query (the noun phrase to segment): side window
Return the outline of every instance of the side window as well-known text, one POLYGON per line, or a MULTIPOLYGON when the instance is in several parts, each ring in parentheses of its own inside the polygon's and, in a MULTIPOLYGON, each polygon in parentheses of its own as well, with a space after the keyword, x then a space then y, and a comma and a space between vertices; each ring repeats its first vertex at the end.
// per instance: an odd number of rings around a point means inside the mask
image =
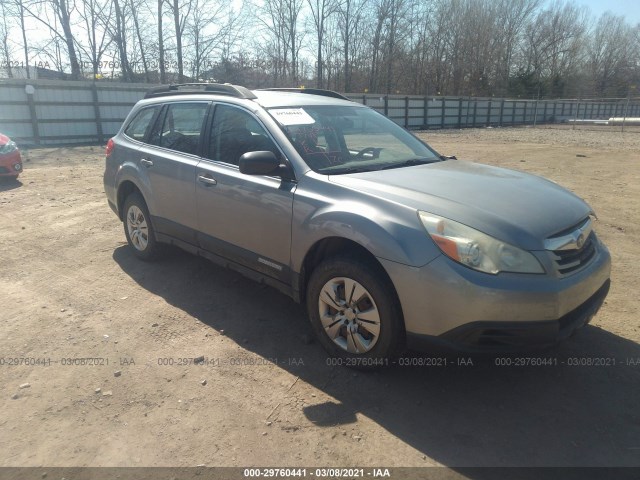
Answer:
POLYGON ((272 151, 276 156, 280 157, 280 152, 270 138, 265 130, 251 114, 241 109, 226 105, 217 105, 212 126, 210 157, 214 160, 235 165, 239 165, 239 159, 242 154, 253 151, 272 151))
POLYGON ((142 109, 127 126, 124 133, 131 138, 140 141, 144 141, 147 132, 150 127, 155 116, 160 107, 159 106, 155 106, 142 109))
POLYGON ((203 122, 205 118, 208 106, 208 103, 174 103, 168 105, 166 111, 162 125, 153 135, 152 142, 157 145, 166 148, 190 154, 197 154, 203 122))

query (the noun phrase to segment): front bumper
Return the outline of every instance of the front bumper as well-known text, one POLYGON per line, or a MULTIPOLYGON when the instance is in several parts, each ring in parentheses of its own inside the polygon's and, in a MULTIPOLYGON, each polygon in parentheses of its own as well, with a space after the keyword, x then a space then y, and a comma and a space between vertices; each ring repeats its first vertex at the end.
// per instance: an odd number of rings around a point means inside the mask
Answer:
POLYGON ((608 292, 611 265, 610 254, 604 245, 597 241, 597 253, 584 268, 562 278, 552 274, 536 275, 503 273, 496 275, 485 274, 465 267, 443 256, 422 267, 411 267, 380 259, 396 288, 403 311, 408 347, 423 350, 433 341, 459 347, 465 350, 498 350, 549 345, 565 338, 589 321, 601 306, 608 292))
POLYGON ((519 351, 534 347, 539 348, 553 345, 569 337, 577 330, 588 324, 601 307, 609 291, 610 283, 608 279, 603 286, 590 298, 584 303, 558 320, 523 322, 494 322, 480 321, 460 326, 437 337, 415 334, 407 334, 407 347, 413 350, 427 351, 437 344, 468 352, 501 351, 519 351))
POLYGON ((17 177, 22 171, 22 162, 20 152, 17 150, 10 153, 0 155, 0 177, 4 177, 8 176, 13 177, 17 177))

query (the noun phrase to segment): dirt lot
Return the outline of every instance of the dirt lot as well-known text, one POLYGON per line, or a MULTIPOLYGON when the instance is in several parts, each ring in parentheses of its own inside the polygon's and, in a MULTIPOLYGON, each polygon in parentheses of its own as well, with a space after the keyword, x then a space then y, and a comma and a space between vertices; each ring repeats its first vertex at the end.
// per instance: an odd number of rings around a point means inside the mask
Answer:
POLYGON ((283 295, 186 253, 174 252, 158 263, 146 264, 134 259, 125 243, 122 227, 107 205, 102 186, 102 147, 28 150, 21 183, 0 185, 0 253, 1 329, 0 466, 356 466, 640 466, 640 333, 638 289, 640 254, 640 134, 605 131, 567 131, 523 128, 428 132, 421 135, 442 153, 540 174, 561 183, 586 199, 599 214, 598 232, 613 254, 612 290, 604 307, 591 324, 561 346, 539 355, 556 359, 557 366, 527 367, 497 367, 492 359, 472 358, 473 366, 456 366, 421 368, 392 367, 369 375, 327 365, 327 357, 316 342, 308 342, 309 331, 302 308, 283 295), (14 358, 35 358, 46 365, 12 365, 14 358), (210 365, 180 365, 181 361, 203 355, 210 365), (574 366, 570 363, 591 362, 608 362, 607 366, 574 366), (78 365, 79 358, 95 358, 98 365, 78 365))

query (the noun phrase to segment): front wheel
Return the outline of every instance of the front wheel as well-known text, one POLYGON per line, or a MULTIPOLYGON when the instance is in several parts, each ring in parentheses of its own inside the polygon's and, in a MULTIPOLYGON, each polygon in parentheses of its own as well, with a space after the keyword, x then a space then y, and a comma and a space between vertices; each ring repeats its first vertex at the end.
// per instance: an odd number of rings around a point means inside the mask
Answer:
POLYGON ((378 366, 384 363, 396 353, 400 345, 402 329, 402 315, 392 284, 378 269, 372 268, 368 263, 345 258, 336 258, 323 262, 312 273, 307 291, 307 307, 312 326, 319 341, 329 353, 346 360, 347 365, 364 368, 378 366))
POLYGON ((124 205, 124 217, 123 221, 125 234, 128 242, 136 256, 144 260, 150 260, 157 256, 160 246, 157 242, 155 236, 155 232, 151 223, 148 209, 144 200, 139 193, 132 193, 127 198, 124 205))

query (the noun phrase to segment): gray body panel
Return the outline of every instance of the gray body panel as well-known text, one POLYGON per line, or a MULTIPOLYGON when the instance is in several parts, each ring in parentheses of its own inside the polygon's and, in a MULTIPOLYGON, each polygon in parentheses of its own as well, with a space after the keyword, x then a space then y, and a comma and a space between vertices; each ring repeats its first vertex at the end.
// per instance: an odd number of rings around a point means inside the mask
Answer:
POLYGON ((353 189, 355 196, 360 192, 365 192, 421 210, 456 220, 501 240, 528 250, 544 250, 544 239, 582 220, 591 212, 591 208, 577 196, 548 180, 526 173, 459 160, 450 160, 433 164, 382 171, 352 174, 332 177, 331 181, 353 189))
POLYGON ((357 192, 329 180, 327 176, 309 172, 306 176, 300 179, 296 194, 293 210, 292 253, 292 269, 299 271, 306 252, 317 242, 323 239, 332 237, 347 238, 358 243, 378 258, 383 258, 402 264, 419 266, 427 263, 440 254, 432 240, 425 234, 424 229, 420 224, 415 209, 365 192, 357 192))
POLYGON ((249 176, 240 173, 237 167, 204 160, 197 165, 197 176, 207 175, 216 181, 216 185, 209 185, 196 181, 196 192, 200 246, 208 250, 216 250, 216 241, 224 242, 254 254, 250 266, 273 276, 280 277, 283 272, 288 272, 290 263, 291 225, 293 198, 296 185, 277 178, 261 176, 249 176))
POLYGON ((196 211, 195 188, 196 165, 201 161, 198 156, 175 152, 168 149, 147 145, 142 145, 138 150, 139 177, 144 183, 148 184, 151 192, 163 192, 163 195, 152 195, 152 201, 147 203, 151 216, 160 217, 196 230, 198 224, 196 211), (146 167, 143 160, 154 164, 146 167))

